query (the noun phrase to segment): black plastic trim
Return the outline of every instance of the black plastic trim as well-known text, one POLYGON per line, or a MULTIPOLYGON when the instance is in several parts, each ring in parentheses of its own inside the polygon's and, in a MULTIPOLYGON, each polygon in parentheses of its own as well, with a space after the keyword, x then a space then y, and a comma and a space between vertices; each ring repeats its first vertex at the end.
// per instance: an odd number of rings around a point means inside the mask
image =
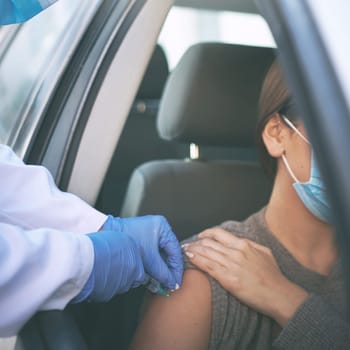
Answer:
POLYGON ((107 71, 110 63, 108 59, 112 47, 116 52, 138 11, 134 11, 146 0, 137 0, 124 19, 121 27, 111 44, 111 37, 116 25, 124 15, 130 5, 131 0, 105 0, 100 7, 94 18, 77 48, 69 64, 57 85, 56 90, 47 108, 35 140, 26 158, 27 162, 33 164, 43 164, 49 168, 57 183, 64 189, 68 182, 82 134, 86 124, 95 97, 102 82, 107 71), (111 46, 102 61, 101 56, 107 45, 111 46), (63 174, 68 180, 60 181, 63 174), (97 66, 98 71, 97 76, 93 75, 97 66), (69 156, 70 161, 66 162, 69 156), (90 93, 95 90, 95 94, 90 93))
POLYGON ((97 95, 112 62, 127 32, 141 10, 146 1, 147 0, 137 0, 125 19, 116 36, 110 46, 107 53, 104 58, 103 62, 101 64, 97 75, 91 87, 88 95, 84 104, 83 108, 73 135, 69 149, 66 155, 64 166, 61 173, 59 184, 60 188, 66 190, 68 185, 73 167, 80 143, 82 135, 89 117, 97 95))
POLYGON ((42 118, 41 124, 31 148, 26 157, 26 162, 33 164, 41 164, 58 122, 60 120, 67 102, 71 95, 74 86, 79 78, 84 65, 93 50, 106 22, 109 19, 114 3, 118 1, 106 1, 102 3, 100 7, 85 34, 78 46, 65 71, 57 85, 55 90, 42 118))
POLYGON ((15 350, 63 350, 87 350, 88 348, 84 339, 83 338, 78 326, 68 310, 58 311, 60 310, 52 310, 50 311, 43 311, 36 314, 22 329, 16 343, 15 350))

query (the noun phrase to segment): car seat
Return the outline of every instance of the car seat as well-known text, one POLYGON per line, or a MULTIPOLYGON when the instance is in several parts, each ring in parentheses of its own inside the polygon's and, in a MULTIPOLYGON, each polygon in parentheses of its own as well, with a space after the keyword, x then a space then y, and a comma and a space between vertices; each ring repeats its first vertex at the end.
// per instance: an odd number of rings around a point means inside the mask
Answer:
POLYGON ((268 200, 271 189, 271 183, 265 175, 257 160, 248 151, 255 150, 254 133, 257 116, 258 99, 263 78, 274 58, 273 49, 218 43, 202 43, 190 47, 168 79, 161 102, 157 123, 158 130, 161 138, 170 142, 191 145, 192 154, 186 159, 172 159, 147 162, 136 168, 131 177, 121 213, 125 217, 149 214, 161 214, 167 217, 179 239, 183 239, 204 229, 219 224, 227 219, 242 220, 263 206, 268 200), (219 157, 215 160, 206 160, 201 154, 201 149, 206 146, 231 147, 239 157, 233 160, 219 157))
POLYGON ((167 78, 169 74, 169 70, 167 58, 163 49, 160 45, 156 46, 128 117, 124 127, 112 159, 97 201, 96 207, 103 212, 119 215, 130 176, 136 167, 152 159, 165 159, 171 157, 177 157, 186 155, 186 148, 178 144, 166 142, 158 136, 155 125, 160 101, 167 78))

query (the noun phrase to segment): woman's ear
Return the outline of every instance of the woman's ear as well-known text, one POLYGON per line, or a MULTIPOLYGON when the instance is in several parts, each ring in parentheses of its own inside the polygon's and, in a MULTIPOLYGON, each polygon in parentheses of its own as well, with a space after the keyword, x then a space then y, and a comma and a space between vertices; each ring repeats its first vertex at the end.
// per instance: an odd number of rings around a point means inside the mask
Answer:
POLYGON ((285 150, 282 136, 283 126, 279 114, 275 113, 268 121, 264 128, 262 135, 263 140, 266 148, 271 157, 277 158, 281 157, 285 150))

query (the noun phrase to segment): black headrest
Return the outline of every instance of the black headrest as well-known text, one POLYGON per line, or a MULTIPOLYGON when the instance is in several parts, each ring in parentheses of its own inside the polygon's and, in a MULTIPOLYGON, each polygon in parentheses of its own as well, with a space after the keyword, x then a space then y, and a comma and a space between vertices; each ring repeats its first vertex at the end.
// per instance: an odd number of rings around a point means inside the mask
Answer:
POLYGON ((157 124, 160 136, 167 140, 174 140, 182 142, 191 142, 203 145, 250 147, 254 145, 254 131, 257 118, 258 100, 263 79, 274 57, 273 49, 218 43, 201 43, 193 46, 186 52, 177 66, 168 79, 162 99, 157 124))
POLYGON ((157 45, 151 58, 137 95, 137 99, 160 99, 167 79, 169 74, 169 68, 167 59, 164 51, 161 46, 157 45))

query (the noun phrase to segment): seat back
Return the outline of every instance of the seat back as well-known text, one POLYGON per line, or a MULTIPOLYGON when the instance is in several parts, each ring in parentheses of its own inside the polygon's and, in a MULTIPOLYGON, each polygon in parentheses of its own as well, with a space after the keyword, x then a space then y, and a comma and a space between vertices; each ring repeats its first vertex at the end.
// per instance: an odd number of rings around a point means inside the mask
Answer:
POLYGON ((180 240, 204 229, 230 219, 241 220, 260 208, 267 202, 271 188, 271 183, 265 176, 256 158, 251 156, 255 149, 254 138, 258 98, 263 78, 274 57, 272 49, 225 44, 207 43, 194 45, 185 54, 168 80, 161 103, 157 124, 160 136, 169 142, 192 143, 202 146, 231 147, 239 156, 237 160, 218 159, 209 161, 200 157, 194 160, 188 159, 159 160, 146 163, 135 169, 129 184, 121 214, 125 216, 152 214, 161 214, 166 216, 180 240))
POLYGON ((157 45, 151 58, 140 87, 138 91, 112 159, 97 201, 96 206, 101 211, 114 214, 119 215, 125 194, 128 182, 133 171, 136 167, 152 159, 165 159, 171 157, 180 157, 185 155, 186 148, 178 144, 167 142, 160 138, 155 127, 161 97, 169 72, 168 62, 164 51, 161 46, 157 45))
POLYGON ((232 161, 212 162, 184 162, 180 160, 167 160, 150 162, 139 167, 133 174, 122 213, 123 216, 131 216, 151 214, 161 214, 167 217, 177 236, 181 240, 206 228, 217 225, 226 220, 231 219, 242 220, 265 204, 269 196, 270 186, 265 177, 260 166, 253 162, 236 162, 232 161))

